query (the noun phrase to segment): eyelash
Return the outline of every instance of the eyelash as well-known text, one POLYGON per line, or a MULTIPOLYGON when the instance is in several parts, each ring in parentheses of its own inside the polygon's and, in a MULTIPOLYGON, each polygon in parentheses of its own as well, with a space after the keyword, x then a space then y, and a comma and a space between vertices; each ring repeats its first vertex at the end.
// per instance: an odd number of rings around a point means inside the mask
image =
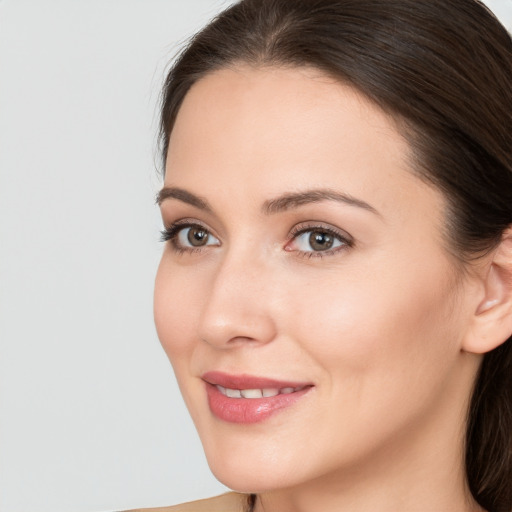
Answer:
MULTIPOLYGON (((309 259, 314 258, 320 258, 334 255, 353 246, 355 241, 346 233, 339 231, 331 227, 323 226, 319 224, 299 224, 292 229, 287 240, 287 245, 300 236, 306 233, 315 231, 328 234, 343 244, 333 249, 329 249, 324 251, 295 251, 298 256, 309 259)), ((211 231, 201 224, 196 221, 184 219, 171 224, 162 231, 160 240, 165 243, 170 242, 172 249, 179 254, 187 253, 191 254, 201 252, 205 246, 194 247, 184 247, 177 242, 177 237, 181 230, 188 228, 198 228, 204 230, 211 235, 211 231)))
POLYGON ((197 228, 202 229, 209 233, 211 232, 204 226, 196 221, 189 219, 183 219, 173 223, 169 226, 164 228, 160 233, 161 233, 160 241, 165 243, 169 242, 174 251, 179 254, 188 253, 190 254, 200 252, 204 247, 191 248, 193 247, 182 247, 177 241, 177 236, 182 229, 189 228, 197 228))

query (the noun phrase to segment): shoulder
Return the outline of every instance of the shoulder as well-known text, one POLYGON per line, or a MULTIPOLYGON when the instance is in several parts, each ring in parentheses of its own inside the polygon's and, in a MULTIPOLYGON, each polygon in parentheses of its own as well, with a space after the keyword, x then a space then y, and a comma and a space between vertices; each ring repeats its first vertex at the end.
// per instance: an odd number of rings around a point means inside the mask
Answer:
POLYGON ((133 510, 128 512, 244 512, 247 508, 248 496, 244 494, 234 493, 228 493, 215 497, 186 503, 174 506, 133 510))

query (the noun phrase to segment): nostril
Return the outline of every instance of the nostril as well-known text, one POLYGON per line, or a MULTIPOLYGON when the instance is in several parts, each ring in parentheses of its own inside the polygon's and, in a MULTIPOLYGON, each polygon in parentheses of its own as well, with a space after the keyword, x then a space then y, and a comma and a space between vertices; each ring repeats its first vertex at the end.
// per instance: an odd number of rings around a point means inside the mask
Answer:
MULTIPOLYGON (((245 343, 258 343, 258 340, 254 338, 245 336, 234 336, 225 340, 223 344, 224 347, 228 347, 233 345, 238 342, 245 343)), ((220 344, 213 339, 208 339, 204 337, 198 337, 201 341, 213 347, 218 347, 220 344)))

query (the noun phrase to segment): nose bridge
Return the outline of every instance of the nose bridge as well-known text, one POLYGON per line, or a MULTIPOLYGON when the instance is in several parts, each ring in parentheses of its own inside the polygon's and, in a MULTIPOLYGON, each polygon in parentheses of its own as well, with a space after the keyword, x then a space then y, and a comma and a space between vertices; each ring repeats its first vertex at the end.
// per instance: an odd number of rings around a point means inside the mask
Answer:
POLYGON ((265 343, 272 340, 275 335, 275 325, 271 312, 269 292, 271 288, 271 273, 269 268, 261 258, 247 247, 242 248, 227 250, 218 265, 210 283, 200 320, 199 335, 205 342, 220 348, 228 348, 241 341, 247 341, 265 343))

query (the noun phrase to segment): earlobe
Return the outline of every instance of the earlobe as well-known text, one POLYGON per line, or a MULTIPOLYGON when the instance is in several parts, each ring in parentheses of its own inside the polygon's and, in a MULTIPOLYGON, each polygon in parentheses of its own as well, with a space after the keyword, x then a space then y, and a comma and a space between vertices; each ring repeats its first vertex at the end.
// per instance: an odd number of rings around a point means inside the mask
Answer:
POLYGON ((473 315, 470 327, 465 337, 462 348, 467 352, 482 354, 492 350, 507 340, 512 334, 512 229, 508 228, 504 233, 501 241, 483 273, 483 295, 473 315))

